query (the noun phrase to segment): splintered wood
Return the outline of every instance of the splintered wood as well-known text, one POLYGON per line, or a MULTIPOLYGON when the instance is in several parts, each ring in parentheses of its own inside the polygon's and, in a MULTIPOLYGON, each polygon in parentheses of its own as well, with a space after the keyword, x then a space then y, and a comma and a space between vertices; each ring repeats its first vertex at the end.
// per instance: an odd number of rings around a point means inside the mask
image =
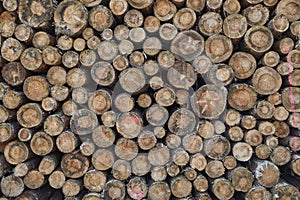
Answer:
POLYGON ((53 200, 147 200, 216 200, 259 200, 300 199, 300 0, 70 0, 0 0, 0 200, 16 199, 53 200))

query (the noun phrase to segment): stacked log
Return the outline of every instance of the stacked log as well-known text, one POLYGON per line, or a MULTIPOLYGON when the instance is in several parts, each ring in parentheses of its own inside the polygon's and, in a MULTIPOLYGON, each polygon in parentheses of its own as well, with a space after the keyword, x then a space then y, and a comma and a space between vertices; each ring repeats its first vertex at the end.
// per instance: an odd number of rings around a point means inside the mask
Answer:
POLYGON ((299 199, 300 169, 300 0, 113 0, 109 1, 93 0, 0 0, 0 199, 56 199, 100 199, 136 199, 164 200, 173 199, 218 199, 222 200, 237 199, 259 200, 282 199, 299 199))

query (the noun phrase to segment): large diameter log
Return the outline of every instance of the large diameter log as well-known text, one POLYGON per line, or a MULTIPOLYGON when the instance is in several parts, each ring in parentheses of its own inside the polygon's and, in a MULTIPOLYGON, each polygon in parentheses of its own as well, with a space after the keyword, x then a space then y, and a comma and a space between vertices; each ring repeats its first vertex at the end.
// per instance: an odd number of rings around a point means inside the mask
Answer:
POLYGON ((11 164, 16 165, 25 161, 31 156, 31 153, 26 143, 15 140, 16 141, 12 141, 7 144, 6 145, 4 149, 4 155, 7 162, 11 164))
POLYGON ((27 76, 28 74, 26 70, 21 63, 17 62, 11 62, 9 63, 4 65, 1 72, 2 74, 2 76, 6 83, 7 83, 12 86, 16 86, 22 84, 27 76))
POLYGON ((96 114, 93 112, 87 109, 81 109, 76 112, 72 116, 70 120, 70 127, 73 132, 79 135, 85 135, 90 133, 96 128, 98 124, 98 120, 96 114))
POLYGON ((101 32, 106 28, 108 28, 113 24, 114 20, 112 12, 106 7, 102 5, 98 5, 100 6, 93 7, 89 13, 89 24, 96 30, 100 32, 101 32))
POLYGON ((201 33, 207 36, 210 36, 214 34, 218 34, 222 32, 223 19, 222 18, 220 14, 213 12, 208 12, 204 14, 203 14, 200 19, 198 25, 201 33))
POLYGON ((132 138, 136 138, 140 132, 142 128, 143 122, 141 118, 137 113, 131 112, 126 112, 128 113, 123 113, 119 115, 117 121, 116 126, 117 130, 123 137, 131 139, 132 138))
POLYGON ((84 156, 80 153, 74 153, 76 154, 68 153, 70 154, 66 154, 62 157, 61 164, 61 168, 66 177, 73 178, 79 178, 83 176, 87 171, 89 166, 89 162, 88 158, 84 156))
POLYGON ((112 152, 106 149, 97 149, 92 155, 91 162, 95 169, 102 171, 105 170, 110 169, 115 161, 115 160, 114 156, 112 152))
POLYGON ((173 24, 180 30, 187 30, 189 29, 195 24, 196 20, 196 14, 193 9, 187 8, 181 8, 181 9, 177 11, 173 18, 173 24))
POLYGON ((243 10, 243 15, 246 17, 247 21, 247 22, 250 26, 263 25, 266 23, 269 17, 269 12, 268 8, 260 4, 252 6, 250 6, 243 10))
POLYGON ((44 132, 40 131, 40 132, 35 133, 32 138, 30 142, 30 147, 33 152, 37 155, 42 156, 44 156, 48 154, 52 151, 54 150, 54 143, 53 138, 44 132))
POLYGON ((231 148, 230 148, 231 146, 229 142, 225 137, 218 135, 208 139, 204 144, 204 150, 206 154, 209 158, 217 160, 221 160, 226 156, 229 154, 231 148))
POLYGON ((230 177, 233 185, 236 191, 247 192, 252 188, 252 186, 254 179, 253 174, 247 168, 241 167, 237 167, 239 168, 236 168, 232 171, 230 173, 230 177))
POLYGON ((191 104, 194 111, 197 115, 198 116, 207 119, 215 119, 220 116, 223 111, 224 111, 226 104, 227 94, 227 90, 226 88, 208 84, 201 87, 192 95, 191 100, 191 104))
POLYGON ((80 1, 76 1, 66 0, 61 2, 60 2, 55 10, 54 15, 55 28, 55 32, 58 34, 73 35, 78 35, 85 27, 87 23, 88 16, 87 15, 87 10, 84 6, 80 1))
POLYGON ((280 172, 277 166, 273 163, 269 161, 266 161, 257 160, 253 161, 253 165, 250 165, 250 169, 254 169, 255 175, 255 177, 258 182, 258 183, 267 188, 270 188, 277 184, 279 180, 280 172))
POLYGON ((184 177, 182 175, 171 180, 171 186, 170 184, 172 194, 176 197, 179 198, 187 197, 191 192, 192 190, 192 183, 184 177))
POLYGON ((45 178, 43 174, 37 170, 32 170, 28 172, 25 176, 23 180, 24 181, 24 185, 29 188, 32 189, 37 189, 43 186, 46 182, 45 178))
POLYGON ((1 192, 7 197, 16 197, 20 195, 23 191, 25 189, 24 184, 22 179, 18 177, 13 175, 8 175, 10 176, 3 177, 1 181, 1 192))
POLYGON ((171 190, 168 184, 164 182, 155 182, 151 184, 148 191, 148 195, 149 199, 154 200, 158 199, 162 200, 166 200, 170 199, 171 195, 171 190))
POLYGON ((114 179, 108 181, 105 186, 104 191, 104 198, 107 199, 124 199, 126 194, 126 188, 124 183, 118 180, 114 179))
POLYGON ((229 64, 233 69, 235 73, 235 77, 239 79, 246 79, 250 77, 254 72, 256 68, 257 64, 255 59, 252 54, 244 52, 235 52, 231 57, 229 61, 229 64))
POLYGON ((261 186, 256 186, 252 188, 246 193, 246 198, 250 200, 262 199, 266 199, 270 200, 271 198, 271 193, 265 188, 261 186))
POLYGON ((205 52, 207 56, 211 59, 213 63, 220 63, 226 61, 231 55, 233 51, 233 46, 231 40, 227 37, 223 35, 217 34, 209 37, 205 42, 205 52))
POLYGON ((1 55, 3 58, 4 59, 10 62, 12 62, 18 60, 21 55, 21 54, 24 49, 23 45, 17 40, 11 37, 9 37, 9 38, 3 41, 1 47, 1 55))
POLYGON ((279 1, 276 8, 276 14, 282 14, 286 16, 290 22, 296 21, 300 19, 300 15, 299 11, 300 7, 300 1, 298 0, 282 0, 284 1, 279 1))
POLYGON ((217 198, 220 199, 228 200, 232 198, 235 192, 234 187, 230 181, 226 179, 222 178, 217 178, 219 179, 215 179, 213 184, 212 187, 212 191, 217 198))

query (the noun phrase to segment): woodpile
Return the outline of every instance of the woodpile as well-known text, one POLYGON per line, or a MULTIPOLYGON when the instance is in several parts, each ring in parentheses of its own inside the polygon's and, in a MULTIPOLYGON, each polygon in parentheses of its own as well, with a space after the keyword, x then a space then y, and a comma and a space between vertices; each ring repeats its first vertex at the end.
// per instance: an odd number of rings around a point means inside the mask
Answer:
POLYGON ((0 200, 17 199, 54 200, 67 199, 100 200, 147 199, 154 200, 183 199, 206 200, 213 199, 228 200, 232 199, 243 200, 300 199, 300 0, 92 0, 0 0, 0 200))

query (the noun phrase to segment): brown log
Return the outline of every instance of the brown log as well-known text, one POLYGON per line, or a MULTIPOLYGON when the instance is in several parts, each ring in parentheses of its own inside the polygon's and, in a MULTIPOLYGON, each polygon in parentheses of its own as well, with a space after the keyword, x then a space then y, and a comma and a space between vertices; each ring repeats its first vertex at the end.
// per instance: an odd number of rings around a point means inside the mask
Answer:
POLYGON ((64 52, 64 53, 62 57, 62 63, 65 67, 70 68, 76 67, 79 63, 79 54, 74 51, 68 51, 64 52))
POLYGON ((84 39, 80 38, 76 38, 73 43, 73 48, 77 51, 79 52, 84 50, 86 46, 86 41, 84 39))
POLYGON ((232 169, 236 168, 237 164, 237 161, 235 157, 233 156, 226 156, 223 161, 223 163, 224 167, 228 170, 232 170, 232 169))
MULTIPOLYGON (((300 86, 300 80, 298 79, 300 72, 300 70, 299 69, 291 70, 289 68, 289 84, 293 86, 300 86)), ((290 68, 290 65, 289 66, 290 68)))
POLYGON ((171 190, 168 184, 164 182, 153 182, 149 187, 148 191, 148 195, 150 199, 157 199, 166 200, 170 199, 171 195, 171 190))
POLYGON ((299 1, 295 0, 287 1, 289 0, 283 0, 278 3, 276 9, 276 14, 278 15, 282 14, 286 16, 290 22, 296 21, 300 19, 300 14, 296 11, 298 10, 300 5, 299 1))
POLYGON ((247 23, 251 26, 264 25, 268 20, 269 16, 269 12, 268 8, 260 4, 252 6, 250 6, 243 10, 243 14, 246 18, 247 19, 247 23))
POLYGON ((278 106, 280 107, 276 107, 274 111, 274 118, 279 121, 283 121, 287 119, 289 114, 287 110, 282 106, 278 106))
POLYGON ((203 146, 203 142, 202 138, 195 133, 191 133, 183 137, 182 141, 182 145, 183 147, 188 153, 193 154, 198 153, 202 150, 203 146))
POLYGON ((246 193, 246 198, 250 200, 261 199, 265 198, 266 199, 271 199, 271 193, 265 188, 261 186, 256 186, 252 188, 246 193))
POLYGON ((170 1, 162 0, 158 0, 160 1, 156 1, 153 7, 153 11, 155 16, 161 21, 167 21, 173 18, 177 10, 176 6, 170 1))
POLYGON ((96 30, 100 32, 101 32, 105 29, 111 27, 114 22, 113 12, 106 7, 102 5, 98 5, 100 6, 94 7, 92 8, 89 14, 89 24, 96 30), (101 16, 103 18, 98 18, 101 16))
POLYGON ((17 112, 17 119, 19 123, 19 124, 25 128, 31 128, 39 126, 42 123, 43 119, 43 113, 39 105, 40 104, 32 103, 27 103, 20 107, 18 111, 17 112))
POLYGON ((69 35, 74 36, 72 35, 77 35, 82 32, 82 31, 85 27, 88 21, 87 11, 83 4, 82 3, 78 1, 74 2, 69 0, 65 0, 61 2, 60 2, 55 10, 54 14, 55 30, 56 34, 62 34, 69 35))
POLYGON ((190 159, 190 166, 193 168, 198 170, 199 171, 203 171, 205 168, 207 164, 207 161, 205 157, 203 157, 205 156, 199 153, 192 155, 190 159))
POLYGON ((65 51, 70 50, 73 46, 73 38, 72 38, 67 35, 63 35, 59 37, 57 41, 57 47, 61 50, 65 51))
POLYGON ((96 114, 93 112, 87 109, 80 109, 72 115, 72 117, 70 121, 70 127, 73 132, 79 135, 85 135, 90 133, 95 129, 98 124, 98 120, 96 114))
POLYGON ((281 166, 287 164, 291 159, 291 154, 288 148, 287 148, 283 146, 277 146, 272 152, 270 156, 270 160, 275 164, 278 166, 281 166))
POLYGON ((143 42, 143 46, 142 46, 144 53, 145 53, 150 56, 154 56, 158 54, 161 50, 162 48, 162 44, 160 40, 156 37, 149 37, 143 42))
POLYGON ((139 96, 137 100, 138 105, 143 108, 147 108, 150 107, 151 103, 152 105, 152 100, 151 96, 145 93, 140 95, 139 96))
POLYGON ((83 141, 80 146, 80 152, 85 156, 90 156, 94 153, 96 148, 94 143, 90 140, 85 140, 87 141, 83 141))
POLYGON ((10 176, 3 177, 1 181, 1 192, 7 197, 16 197, 20 195, 23 191, 25 189, 24 184, 22 179, 14 175, 8 175, 10 176))
POLYGON ((22 177, 26 175, 29 171, 37 168, 39 164, 41 159, 39 158, 35 158, 28 160, 28 161, 17 164, 13 170, 15 176, 22 177))
MULTIPOLYGON (((173 161, 176 166, 178 166, 178 167, 187 165, 187 164, 189 161, 189 154, 182 148, 178 148, 173 152, 172 159, 173 161)), ((174 176, 177 176, 177 174, 174 174, 174 176)))
POLYGON ((46 66, 44 62, 43 63, 42 52, 36 48, 32 47, 28 47, 30 48, 25 49, 22 54, 20 58, 20 60, 25 69, 36 72, 40 72, 44 70, 45 70, 46 66))
POLYGON ((133 51, 129 56, 129 64, 135 67, 140 67, 144 64, 145 60, 144 55, 142 52, 138 51, 133 51))
MULTIPOLYGON (((93 36, 87 40, 87 44, 86 42, 88 48, 92 50, 93 50, 97 49, 101 41, 100 42, 100 38, 94 35, 95 36, 93 36)), ((104 33, 105 34, 104 30, 105 31, 106 30, 112 30, 110 29, 104 29, 103 33, 102 31, 102 38, 104 33)))
POLYGON ((87 49, 80 52, 79 60, 82 65, 89 67, 93 65, 96 61, 96 53, 93 51, 89 49, 87 49))
POLYGON ((186 2, 186 6, 189 8, 193 9, 194 11, 199 13, 200 12, 204 9, 205 5, 205 1, 203 0, 187 0, 186 2))
MULTIPOLYGON (((197 171, 194 169, 190 167, 188 167, 184 169, 184 174, 186 178, 190 181, 194 181, 197 177, 197 171)), ((194 184, 193 185, 194 187, 194 184)))
POLYGON ((293 173, 294 173, 299 176, 300 174, 300 167, 299 169, 300 164, 300 160, 297 156, 296 158, 293 158, 291 162, 290 167, 292 169, 293 173))
POLYGON ((115 112, 113 111, 106 111, 108 112, 104 112, 101 116, 101 120, 104 126, 109 127, 114 127, 116 123, 116 119, 117 117, 115 112))
POLYGON ((220 14, 213 12, 208 12, 204 14, 203 14, 200 19, 198 23, 199 29, 201 33, 207 36, 212 36, 210 35, 218 34, 222 32, 223 20, 220 14))
POLYGON ((276 15, 274 18, 269 21, 268 26, 272 32, 275 38, 276 37, 277 37, 283 33, 288 30, 289 26, 289 22, 286 16, 284 15, 276 15))
POLYGON ((236 142, 237 142, 242 140, 244 136, 244 132, 243 131, 239 126, 235 126, 231 127, 228 131, 227 135, 228 135, 230 140, 236 142))
POLYGON ((144 197, 146 197, 148 191, 148 187, 144 179, 143 179, 139 177, 134 177, 129 180, 127 187, 127 192, 130 197, 134 199, 140 199, 144 197))
POLYGON ((132 96, 126 93, 121 93, 119 94, 115 97, 114 102, 113 101, 115 107, 121 112, 122 112, 122 113, 131 111, 134 107, 134 99, 131 97, 132 96))
POLYGON ((278 138, 273 136, 268 136, 265 138, 265 142, 264 143, 273 149, 277 147, 278 145, 278 138))
POLYGON ((20 130, 19 128, 18 135, 18 139, 22 142, 26 142, 30 140, 31 140, 32 136, 32 132, 34 132, 30 129, 26 128, 21 128, 20 130))
POLYGON ((159 181, 163 181, 165 180, 167 176, 167 172, 164 166, 156 166, 152 168, 151 171, 151 177, 154 181, 159 182, 159 181))
POLYGON ((23 91, 27 98, 34 101, 43 101, 41 100, 49 95, 49 85, 47 81, 44 77, 40 76, 31 76, 27 78, 26 78, 23 85, 23 91))
POLYGON ((153 76, 149 81, 150 86, 153 90, 157 90, 163 87, 164 83, 164 82, 160 76, 153 76))
POLYGON ((97 149, 92 155, 92 157, 91 162, 95 169, 102 171, 105 170, 110 169, 115 161, 114 154, 113 156, 112 152, 106 149, 97 149))
POLYGON ((47 46, 47 47, 43 49, 42 54, 42 58, 45 64, 50 65, 57 65, 61 64, 62 58, 62 57, 58 48, 51 46, 47 46))
POLYGON ((129 29, 126 25, 120 24, 118 25, 114 28, 114 37, 118 40, 120 41, 128 39, 129 35, 129 29))
POLYGON ((289 31, 291 32, 292 36, 297 37, 300 35, 299 29, 299 25, 300 25, 299 21, 295 21, 291 23, 290 26, 289 31))
POLYGON ((199 125, 198 126, 198 131, 199 135, 205 139, 210 138, 214 135, 215 132, 213 124, 209 121, 205 121, 207 120, 203 121, 200 121, 199 125))
POLYGON ((11 37, 8 38, 2 42, 1 49, 1 54, 3 58, 4 59, 10 62, 11 62, 15 61, 19 59, 24 49, 23 45, 17 40, 11 37))
POLYGON ((5 107, 9 109, 15 109, 19 107, 26 102, 25 96, 22 92, 18 92, 13 90, 8 90, 4 95, 2 100, 5 107))
MULTIPOLYGON (((188 65, 183 64, 185 63, 177 63, 175 66, 175 58, 174 54, 169 51, 162 51, 158 54, 157 61, 160 67, 165 68, 170 68, 168 72, 169 73, 173 72, 174 75, 178 75, 178 71, 180 74, 180 72, 183 73, 185 72, 180 71, 180 68, 184 68, 185 67, 189 68, 188 65), (173 67, 177 69, 177 73, 171 70, 171 67, 173 67), (182 67, 180 66, 181 64, 185 66, 182 67)), ((172 84, 178 84, 178 81, 175 82, 173 78, 167 76, 172 84)), ((188 71, 190 71, 190 69, 185 69, 188 71)), ((167 35, 170 36, 170 34, 167 35)), ((183 83, 185 81, 184 79, 183 83)), ((185 75, 187 75, 186 73, 185 75)))
POLYGON ((92 137, 93 141, 97 146, 101 148, 105 148, 110 146, 114 143, 115 139, 115 134, 113 130, 111 128, 101 125, 99 126, 93 130, 92 137))
POLYGON ((89 109, 96 113, 98 115, 102 114, 110 109, 111 105, 111 97, 109 93, 107 91, 103 90, 98 90, 91 94, 90 95, 88 101, 88 105, 89 109))
POLYGON ((82 188, 82 180, 78 179, 67 179, 69 180, 65 181, 62 187, 62 193, 63 193, 65 197, 69 197, 78 195, 80 192, 82 188))
POLYGON ((255 153, 257 157, 258 158, 263 160, 267 159, 270 155, 272 151, 271 147, 267 146, 269 145, 263 144, 258 145, 255 149, 255 153))
POLYGON ((172 194, 176 197, 179 198, 187 197, 191 192, 192 190, 192 183, 185 178, 186 177, 180 176, 171 180, 170 186, 172 194))
POLYGON ((146 10, 153 4, 153 0, 129 0, 128 2, 133 8, 142 10, 146 10))
POLYGON ((148 110, 147 108, 146 114, 146 118, 149 123, 150 124, 154 126, 162 126, 167 122, 169 115, 168 110, 160 105, 158 104, 153 104, 148 110))
POLYGON ((124 180, 128 179, 131 175, 131 167, 129 162, 125 160, 116 160, 113 165, 112 168, 112 174, 114 178, 120 180, 124 180))
POLYGON ((263 141, 263 135, 258 130, 254 129, 247 131, 245 135, 245 139, 246 143, 250 144, 252 146, 256 146, 260 145, 263 141))
POLYGON ((153 170, 151 170, 151 165, 149 161, 147 156, 145 155, 139 155, 133 159, 131 163, 131 165, 132 173, 138 176, 143 176, 147 174, 147 173, 151 171, 152 174, 153 170))
POLYGON ((62 85, 66 83, 66 77, 67 73, 65 69, 63 67, 57 66, 52 66, 47 72, 47 79, 50 84, 55 85, 62 85))
POLYGON ((124 17, 124 21, 127 26, 133 28, 135 28, 141 26, 144 20, 144 18, 141 12, 135 9, 132 9, 127 12, 126 13, 124 17))
POLYGON ((3 0, 2 5, 5 10, 9 11, 13 12, 11 11, 16 11, 16 10, 18 7, 18 2, 15 0, 9 1, 11 0, 3 0))
POLYGON ((49 185, 53 188, 55 189, 59 189, 60 188, 64 185, 66 178, 63 172, 59 170, 55 170, 57 171, 52 172, 48 178, 49 185))
POLYGON ((267 7, 272 9, 278 2, 278 0, 263 0, 264 5, 267 6, 267 7))
POLYGON ((229 91, 228 97, 228 101, 229 105, 239 111, 243 111, 251 109, 255 104, 256 103, 257 95, 251 86, 244 84, 240 84, 236 85, 233 85, 229 91))
POLYGON ((287 57, 287 61, 295 68, 300 68, 300 63, 299 58, 298 58, 300 54, 300 50, 294 49, 295 50, 291 50, 288 54, 287 57))
POLYGON ((219 179, 215 179, 212 186, 212 191, 215 196, 219 199, 231 199, 233 196, 235 192, 234 187, 230 181, 224 178, 217 178, 219 179))
POLYGON ((181 137, 176 134, 168 134, 166 137, 165 142, 166 140, 166 144, 169 149, 177 149, 181 144, 181 137))
POLYGON ((132 53, 134 49, 134 44, 132 43, 138 41, 143 41, 145 37, 145 32, 139 30, 143 30, 140 28, 134 28, 129 32, 131 33, 130 38, 133 42, 130 41, 128 40, 121 40, 121 41, 118 46, 119 52, 124 55, 128 55, 132 53))
POLYGON ((252 187, 252 186, 254 179, 253 174, 246 168, 242 167, 238 167, 236 168, 230 172, 230 178, 234 187, 235 191, 248 192, 252 187))
POLYGON ((227 156, 230 150, 230 144, 228 140, 224 137, 219 135, 216 135, 204 142, 204 150, 207 156, 212 159, 219 160, 223 159, 226 155, 227 156))
POLYGON ((14 33, 16 25, 17 24, 13 21, 9 20, 3 20, 2 22, 1 20, 0 27, 0 31, 2 36, 8 38, 8 37, 12 37, 14 33))
POLYGON ((159 35, 161 39, 165 41, 169 41, 173 40, 176 36, 178 32, 177 28, 173 24, 169 23, 164 23, 166 24, 162 24, 159 28, 159 35))
POLYGON ((60 158, 59 154, 53 153, 54 154, 50 154, 42 158, 41 162, 39 163, 38 170, 40 172, 44 175, 50 175, 55 169, 58 165, 60 160, 60 158))
POLYGON ((24 181, 24 185, 28 188, 33 189, 37 189, 43 186, 46 182, 45 177, 42 173, 37 170, 32 170, 28 172, 25 176, 23 180, 24 181))
POLYGON ((216 12, 220 10, 222 5, 222 1, 220 0, 208 0, 206 3, 206 5, 208 9, 216 12))
POLYGON ((169 119, 168 123, 168 127, 170 131, 171 132, 180 136, 181 136, 185 135, 193 130, 194 130, 196 124, 196 120, 195 116, 192 112, 187 109, 183 108, 181 108, 172 113, 172 114, 169 119))
POLYGON ((259 123, 258 128, 259 132, 262 133, 262 134, 267 136, 272 135, 275 133, 276 129, 274 125, 275 124, 270 123, 272 122, 267 121, 263 121, 259 123))
POLYGON ((182 105, 180 106, 187 105, 189 102, 189 91, 188 91, 184 89, 180 89, 176 91, 175 92, 176 97, 175 102, 180 105, 182 105))
POLYGON ((15 112, 11 110, 8 109, 2 105, 0 105, 0 123, 2 123, 13 120, 14 118, 15 120, 15 112))
POLYGON ((249 130, 255 127, 256 125, 256 118, 254 116, 250 115, 245 115, 244 117, 243 115, 241 122, 241 126, 246 129, 249 130))
POLYGON ((115 153, 120 159, 127 160, 131 160, 135 158, 138 154, 138 147, 136 143, 132 140, 123 138, 120 138, 117 142, 114 148, 115 153))
POLYGON ((65 131, 61 133, 60 133, 56 139, 56 145, 59 151, 63 153, 70 153, 74 151, 78 145, 79 143, 78 138, 70 131, 65 131))
POLYGON ((78 104, 83 104, 87 103, 88 99, 88 94, 89 96, 87 89, 83 87, 78 87, 80 88, 76 88, 72 90, 72 95, 71 93, 72 99, 73 101, 78 104))
POLYGON ((148 154, 148 159, 151 164, 151 165, 156 166, 160 166, 164 165, 168 163, 170 159, 170 151, 167 147, 160 143, 158 143, 155 147, 150 150, 148 154))
POLYGON ((54 150, 54 139, 50 136, 44 132, 40 131, 38 132, 37 132, 33 135, 31 140, 30 143, 30 147, 34 154, 41 156, 44 156, 48 154, 54 150))
POLYGON ((19 125, 16 123, 0 123, 0 142, 7 142, 12 140, 16 138, 17 137, 17 133, 19 128, 19 125))
POLYGON ((129 68, 122 71, 122 72, 119 77, 120 84, 122 88, 126 91, 130 93, 135 93, 143 89, 146 83, 145 76, 141 69, 135 68, 129 68))
POLYGON ((51 136, 56 136, 63 132, 66 128, 67 126, 68 118, 61 113, 56 114, 50 115, 45 119, 44 124, 44 131, 51 136))
POLYGON ((243 142, 239 142, 235 144, 232 149, 233 156, 239 161, 245 162, 249 160, 250 160, 251 156, 252 158, 253 151, 252 147, 247 143, 243 142))
POLYGON ((243 37, 247 30, 247 19, 243 15, 237 14, 231 14, 225 18, 223 24, 223 29, 224 33, 228 38, 232 39, 234 43, 237 43, 241 37, 243 37))
POLYGON ((149 15, 151 16, 147 16, 144 21, 144 26, 145 30, 149 33, 153 33, 157 32, 160 28, 161 27, 160 25, 160 21, 157 17, 153 16, 149 15))
POLYGON ((143 131, 139 134, 139 135, 137 139, 138 145, 141 149, 145 150, 149 150, 154 147, 157 141, 157 140, 153 132, 145 130, 143 131))
POLYGON ((253 168, 254 166, 255 178, 257 179, 258 183, 267 188, 271 188, 272 187, 278 183, 279 179, 280 172, 277 166, 273 163, 269 161, 262 161, 256 160, 258 161, 254 161, 253 168))
POLYGON ((269 95, 267 100, 274 105, 280 105, 282 103, 281 94, 282 93, 277 92, 276 93, 269 95))
POLYGON ((109 7, 112 13, 116 16, 123 16, 127 10, 128 8, 128 2, 124 0, 113 0, 109 2, 109 7))
POLYGON ((285 37, 280 40, 279 40, 274 43, 274 48, 275 46, 274 50, 276 50, 279 54, 284 55, 288 54, 294 47, 295 44, 293 39, 289 37, 285 37))
POLYGON ((290 133, 290 129, 286 122, 280 121, 274 121, 273 124, 275 127, 275 131, 274 135, 278 137, 279 138, 286 138, 290 133))
POLYGON ((224 166, 222 162, 217 160, 213 160, 208 162, 205 169, 205 173, 211 178, 217 178, 222 176, 223 174, 224 176, 225 170, 224 166))
POLYGON ((270 67, 274 67, 277 66, 280 60, 279 54, 277 52, 273 51, 270 51, 266 53, 263 57, 261 61, 263 65, 266 65, 270 67))
POLYGON ((104 197, 108 199, 124 199, 126 194, 126 188, 124 183, 118 180, 113 179, 109 181, 108 181, 105 186, 104 191, 104 197))
POLYGON ((48 34, 47 33, 43 31, 38 31, 40 32, 36 32, 33 36, 32 41, 33 46, 39 49, 43 49, 50 45, 54 45, 54 41, 55 41, 53 36, 48 34))
POLYGON ((84 156, 80 153, 69 153, 71 154, 66 154, 62 157, 61 162, 61 168, 66 177, 73 178, 79 178, 83 176, 87 171, 89 166, 89 160, 84 156))
POLYGON ((295 128, 299 128, 300 126, 300 119, 299 121, 300 114, 298 113, 290 113, 290 115, 288 119, 288 124, 293 127, 295 128))
POLYGON ((241 118, 241 114, 237 111, 233 109, 229 109, 226 113, 225 121, 227 125, 231 126, 238 125, 240 122, 241 118))
MULTIPOLYGON (((118 56, 114 58, 113 63, 113 67, 118 71, 122 71, 128 67, 129 66, 129 62, 127 58, 128 57, 126 57, 122 55, 118 55, 118 56)), ((119 46, 120 48, 120 45, 119 46)))
POLYGON ((83 183, 84 187, 88 189, 91 192, 100 192, 104 189, 105 183, 106 185, 107 179, 106 174, 100 171, 93 169, 93 170, 86 171, 88 172, 84 175, 83 183))
POLYGON ((77 112, 78 108, 75 102, 71 100, 67 100, 69 101, 65 101, 62 105, 62 110, 63 114, 65 114, 67 116, 71 116, 77 112))
POLYGON ((220 35, 216 34, 218 35, 213 35, 208 38, 205 42, 205 51, 206 55, 210 58, 213 63, 218 63, 226 61, 231 55, 233 50, 233 48, 232 43, 230 39, 223 35, 220 35))
POLYGON ((195 24, 196 20, 196 16, 195 11, 189 8, 183 8, 179 10, 178 10, 174 16, 173 19, 173 24, 180 30, 187 30, 189 29, 195 24))
POLYGON ((16 26, 14 34, 16 38, 17 39, 22 42, 30 42, 32 39, 34 34, 34 30, 31 27, 24 24, 20 24, 16 26))
POLYGON ((73 88, 81 87, 85 84, 87 80, 87 76, 85 71, 82 69, 78 68, 74 68, 69 71, 68 72, 66 77, 66 81, 69 86, 73 88))
POLYGON ((254 26, 247 30, 246 35, 245 33, 244 39, 246 46, 252 54, 256 57, 258 57, 262 55, 262 54, 270 49, 273 43, 274 39, 271 31, 266 27, 261 25, 256 25, 258 26, 254 26))
POLYGON ((208 183, 209 185, 208 181, 205 176, 201 175, 198 175, 196 179, 194 180, 193 185, 196 190, 200 192, 205 192, 207 191, 209 186, 208 183))
POLYGON ((236 0, 226 0, 223 5, 223 10, 230 15, 232 14, 236 14, 239 13, 239 12, 241 8, 240 2, 236 0))
POLYGON ((140 132, 141 131, 143 122, 141 118, 137 113, 132 112, 128 112, 126 113, 122 113, 122 114, 118 116, 117 120, 116 125, 117 130, 123 137, 131 139, 132 138, 136 138, 140 132))

